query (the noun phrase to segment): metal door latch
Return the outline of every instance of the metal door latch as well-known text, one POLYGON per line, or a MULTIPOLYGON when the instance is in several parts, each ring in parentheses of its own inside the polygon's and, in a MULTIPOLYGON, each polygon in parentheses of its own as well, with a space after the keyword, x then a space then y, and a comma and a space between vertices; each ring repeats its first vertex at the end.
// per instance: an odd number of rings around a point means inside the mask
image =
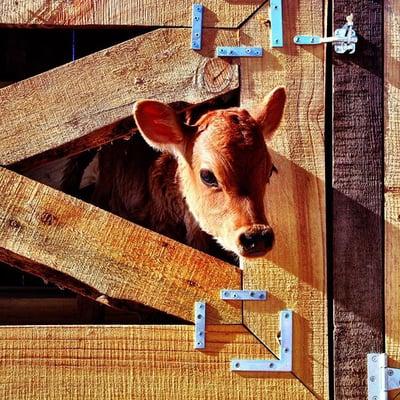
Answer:
POLYGON ((206 333, 206 303, 201 301, 195 302, 194 313, 195 328, 194 335, 194 349, 205 349, 206 333))
POLYGON ((353 54, 356 49, 356 45, 358 38, 353 28, 353 14, 346 17, 347 22, 343 27, 335 30, 334 36, 330 37, 325 37, 305 35, 298 35, 294 37, 294 43, 300 45, 315 45, 323 43, 333 43, 335 52, 341 54, 348 52, 349 54, 353 54))
POLYGON ((220 293, 220 298, 223 300, 242 300, 259 301, 266 300, 267 298, 267 292, 264 290, 233 290, 223 289, 220 293))
POLYGON ((193 4, 192 7, 192 27, 191 44, 191 48, 195 50, 200 50, 202 47, 202 31, 203 9, 203 5, 201 4, 193 4))
POLYGON ((237 359, 231 360, 231 371, 243 372, 247 371, 272 372, 292 372, 293 344, 293 314, 292 310, 284 310, 280 312, 280 329, 281 333, 280 340, 281 340, 280 347, 280 360, 255 360, 237 359))
POLYGON ((387 355, 384 353, 372 353, 367 355, 368 375, 368 400, 388 400, 388 392, 400 388, 400 369, 387 367, 387 355))

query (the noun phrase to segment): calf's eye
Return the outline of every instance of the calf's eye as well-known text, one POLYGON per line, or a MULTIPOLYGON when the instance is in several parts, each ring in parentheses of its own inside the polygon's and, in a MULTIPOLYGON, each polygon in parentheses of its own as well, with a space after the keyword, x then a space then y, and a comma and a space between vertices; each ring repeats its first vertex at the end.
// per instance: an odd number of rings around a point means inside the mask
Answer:
POLYGON ((209 170, 204 169, 200 170, 200 177, 202 181, 206 186, 213 187, 218 187, 218 182, 215 176, 210 170, 209 170))

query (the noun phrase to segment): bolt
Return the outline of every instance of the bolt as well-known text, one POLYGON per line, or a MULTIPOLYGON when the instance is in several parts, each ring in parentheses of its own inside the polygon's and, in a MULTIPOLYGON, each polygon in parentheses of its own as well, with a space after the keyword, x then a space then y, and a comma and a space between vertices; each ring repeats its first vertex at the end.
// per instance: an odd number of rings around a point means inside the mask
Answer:
POLYGON ((264 298, 264 296, 262 292, 259 296, 260 299, 264 298))
POLYGON ((238 363, 235 363, 235 368, 239 368, 240 367, 240 363, 236 362, 238 363))
MULTIPOLYGON (((255 293, 254 292, 250 292, 250 297, 254 297, 255 293)), ((249 51, 248 50, 248 52, 249 52, 249 51)))
POLYGON ((296 42, 299 42, 300 40, 301 39, 297 36, 295 39, 296 42))
POLYGON ((394 370, 389 369, 387 372, 388 375, 391 376, 392 376, 394 372, 392 371, 394 370))
POLYGON ((201 313, 200 315, 199 313, 197 316, 198 319, 201 319, 202 317, 201 313))
POLYGON ((199 17, 196 16, 194 19, 197 21, 199 21, 199 17))
POLYGON ((288 319, 290 315, 287 313, 285 315, 286 320, 287 319, 288 319))
POLYGON ((314 38, 311 38, 311 43, 314 43, 314 38))
POLYGON ((233 50, 229 50, 231 51, 228 53, 233 54, 234 53, 233 50))
MULTIPOLYGON (((235 292, 233 295, 234 298, 237 298, 238 296, 235 292)), ((233 51, 230 51, 231 54, 233 54, 233 51)))
POLYGON ((202 331, 198 332, 199 337, 200 336, 203 336, 205 334, 203 333, 205 332, 202 331))
POLYGON ((288 347, 287 349, 286 347, 284 350, 285 353, 288 353, 289 351, 288 347))
POLYGON ((279 43, 279 39, 277 39, 276 38, 275 43, 279 43))
POLYGON ((197 345, 200 347, 202 344, 203 343, 199 341, 198 343, 197 341, 197 345))
POLYGON ((377 357, 375 354, 372 358, 373 363, 374 362, 377 362, 377 357))
POLYGON ((273 362, 272 364, 271 362, 269 365, 269 368, 273 368, 274 366, 273 362))
MULTIPOLYGON (((250 53, 250 49, 246 49, 246 53, 250 54, 248 53, 250 53)), ((251 292, 250 295, 251 297, 251 292)))
POLYGON ((200 304, 199 306, 201 310, 202 309, 204 308, 204 304, 200 304))
POLYGON ((278 9, 278 6, 276 5, 273 7, 276 9, 278 9))

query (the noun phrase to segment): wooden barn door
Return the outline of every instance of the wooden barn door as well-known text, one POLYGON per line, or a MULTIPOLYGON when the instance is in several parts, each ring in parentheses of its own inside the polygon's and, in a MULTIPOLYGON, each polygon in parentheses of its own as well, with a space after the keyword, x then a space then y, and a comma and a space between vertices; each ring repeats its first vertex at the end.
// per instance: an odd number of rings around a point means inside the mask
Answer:
POLYGON ((0 259, 109 305, 128 308, 141 303, 189 321, 194 321, 193 308, 195 301, 204 300, 207 304, 206 350, 193 350, 193 325, 36 327, 0 327, 0 397, 6 399, 262 399, 328 399, 328 355, 325 202, 325 158, 324 139, 325 117, 325 50, 323 46, 300 47, 292 42, 296 34, 324 35, 324 0, 283 0, 284 47, 270 49, 270 4, 266 1, 205 0, 203 49, 197 52, 189 49, 191 1, 177 0, 172 9, 169 1, 128 0, 123 2, 100 1, 60 2, 18 2, 3 0, 0 7, 0 23, 10 25, 109 25, 164 26, 157 30, 1 90, 0 155, 0 193, 0 259), (243 271, 19 175, 28 164, 39 164, 63 155, 74 154, 110 141, 134 129, 130 115, 133 102, 138 98, 153 97, 167 102, 184 101, 199 103, 239 88, 241 107, 253 108, 270 90, 279 85, 287 86, 289 100, 280 132, 271 144, 277 174, 273 177, 266 194, 267 213, 276 233, 276 247, 265 259, 243 263, 243 271), (293 309, 293 372, 231 372, 231 359, 276 359, 279 354, 279 313, 285 309, 293 309), (263 46, 264 54, 261 58, 223 59, 213 57, 216 45, 263 46), (227 302, 219 299, 220 289, 266 289, 269 293, 268 301, 260 302, 227 302))

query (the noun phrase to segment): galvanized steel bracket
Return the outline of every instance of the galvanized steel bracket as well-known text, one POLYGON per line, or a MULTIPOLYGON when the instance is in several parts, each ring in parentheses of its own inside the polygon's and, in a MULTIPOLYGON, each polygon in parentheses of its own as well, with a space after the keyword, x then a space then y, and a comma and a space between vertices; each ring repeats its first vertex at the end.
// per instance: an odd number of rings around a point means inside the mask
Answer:
POLYGON ((202 32, 203 10, 203 5, 201 4, 193 4, 192 7, 192 27, 191 44, 191 48, 195 50, 200 50, 202 47, 202 32))
POLYGON ((372 353, 367 355, 368 377, 368 400, 388 400, 388 391, 399 389, 400 387, 400 369, 387 367, 387 355, 384 353, 372 353))
POLYGON ((282 7, 282 0, 270 0, 270 10, 271 32, 271 47, 283 47, 283 30, 282 7))
POLYGON ((220 298, 223 300, 231 300, 252 301, 262 301, 267 299, 267 292, 264 290, 235 290, 223 289, 220 293, 220 298))
POLYGON ((194 349, 205 349, 206 341, 206 303, 201 301, 195 302, 194 313, 195 328, 194 333, 194 349))
POLYGON ((258 47, 232 46, 218 46, 216 49, 216 56, 219 57, 262 57, 263 53, 263 51, 262 47, 258 47))
POLYGON ((259 372, 292 372, 293 346, 293 314, 292 310, 284 310, 280 312, 280 328, 281 334, 280 341, 281 339, 280 348, 280 360, 260 360, 238 359, 231 360, 231 371, 240 372, 258 371, 259 372))

